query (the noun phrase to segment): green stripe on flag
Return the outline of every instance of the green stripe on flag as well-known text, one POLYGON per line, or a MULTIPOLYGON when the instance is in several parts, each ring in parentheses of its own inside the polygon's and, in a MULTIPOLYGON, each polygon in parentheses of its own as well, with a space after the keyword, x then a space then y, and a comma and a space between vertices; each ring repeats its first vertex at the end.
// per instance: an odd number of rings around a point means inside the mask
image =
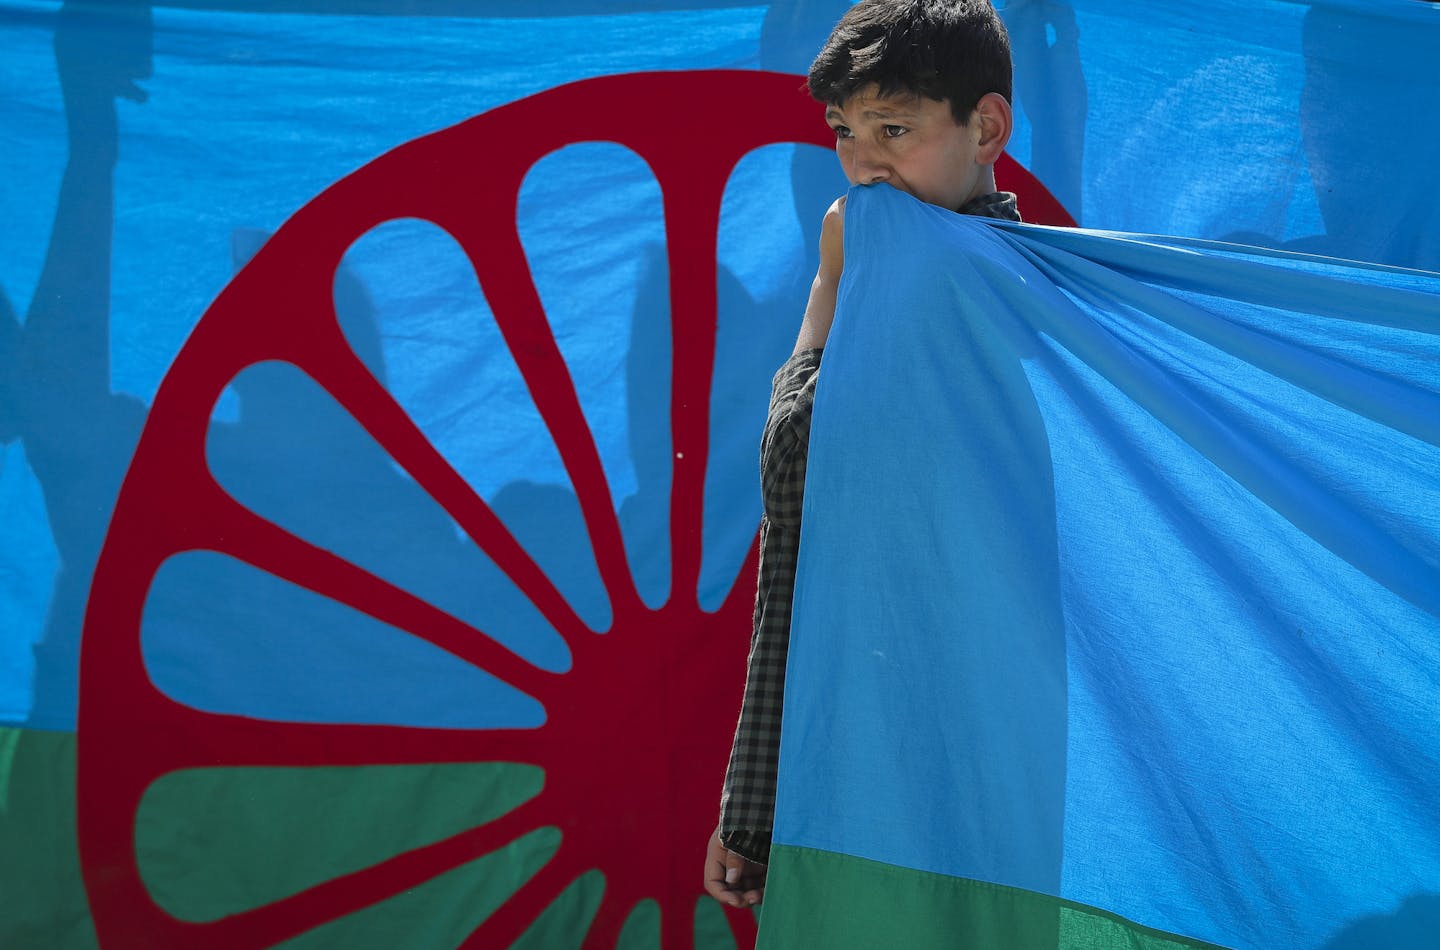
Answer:
MULTIPOLYGON (((547 827, 531 832, 499 850, 462 865, 381 902, 329 922, 276 946, 274 950, 337 950, 341 948, 402 948, 406 950, 449 950, 456 947, 552 857, 560 842, 559 830, 547 827)), ((547 915, 563 902, 574 886, 547 909, 547 915)))
MULTIPOLYGON (((508 763, 451 763, 445 764, 332 767, 219 767, 174 771, 156 780, 145 793, 135 821, 136 856, 142 877, 157 905, 183 921, 211 921, 275 901, 320 883, 494 820, 540 792, 544 775, 539 767, 508 763)), ((512 890, 520 881, 507 881, 512 890)))
POLYGON ((757 950, 805 947, 848 948, 973 948, 977 950, 1222 950, 1215 945, 1142 926, 1100 909, 1022 889, 895 866, 857 857, 806 848, 776 845, 772 850, 757 950))

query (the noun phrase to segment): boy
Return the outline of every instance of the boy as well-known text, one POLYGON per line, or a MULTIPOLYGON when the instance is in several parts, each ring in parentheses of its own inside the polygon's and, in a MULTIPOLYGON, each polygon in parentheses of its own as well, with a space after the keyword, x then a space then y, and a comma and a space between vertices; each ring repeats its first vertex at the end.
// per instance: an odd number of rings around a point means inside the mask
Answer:
MULTIPOLYGON (((921 200, 964 213, 1019 221, 1014 195, 996 191, 993 168, 1012 132, 1010 51, 1007 33, 989 0, 861 0, 842 17, 811 67, 808 79, 811 95, 827 105, 826 119, 836 133, 836 151, 851 185, 887 183, 921 200)), ((782 699, 811 413, 822 352, 832 322, 843 261, 843 196, 828 209, 822 225, 820 260, 792 357, 777 372, 761 447, 762 497, 760 574, 745 695, 724 788, 720 823, 707 845, 705 888, 715 899, 736 908, 761 902, 772 827, 782 699)))

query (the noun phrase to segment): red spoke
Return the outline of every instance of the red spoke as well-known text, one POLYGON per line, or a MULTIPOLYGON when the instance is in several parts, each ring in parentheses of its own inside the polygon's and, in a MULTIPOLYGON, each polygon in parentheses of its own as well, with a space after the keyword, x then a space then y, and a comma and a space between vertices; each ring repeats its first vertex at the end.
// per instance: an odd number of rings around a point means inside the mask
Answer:
POLYGON ((581 950, 611 950, 616 946, 619 934, 626 920, 627 908, 622 901, 618 892, 611 882, 607 880, 601 902, 581 945, 581 950))
POLYGON ((663 902, 661 908, 661 936, 660 945, 663 950, 694 950, 694 915, 700 894, 696 894, 688 899, 674 898, 663 902))
POLYGON ((686 323, 673 330, 671 422, 674 457, 671 494, 672 590, 695 599, 702 556, 703 491, 709 450, 709 418, 717 317, 717 292, 715 260, 717 234, 715 227, 696 227, 696 222, 717 222, 728 165, 722 169, 711 167, 690 170, 688 175, 662 176, 662 181, 673 182, 665 197, 672 313, 686 315, 686 323), (707 263, 694 268, 696 261, 707 263))
POLYGON ((562 595, 500 519, 439 452, 400 405, 348 347, 340 346, 324 360, 316 360, 315 379, 341 403, 415 480, 420 487, 435 499, 533 604, 562 637, 572 643, 590 631, 562 595))
POLYGON ((543 766, 549 749, 544 736, 533 730, 442 730, 383 725, 280 722, 185 709, 173 715, 169 730, 183 736, 193 732, 191 741, 177 744, 155 764, 158 774, 176 769, 218 766, 306 766, 320 764, 342 766, 436 764, 450 762, 506 762, 543 766))
POLYGON ((635 608, 641 603, 632 578, 610 490, 593 435, 584 416, 574 382, 546 318, 515 224, 521 178, 530 165, 511 169, 512 181, 475 196, 474 221, 506 222, 508 230, 486 234, 483 240, 466 245, 495 317, 535 405, 550 432, 579 503, 602 581, 610 594, 615 615, 635 608))
POLYGON ((723 148, 694 149, 693 141, 711 141, 709 116, 687 99, 687 92, 677 89, 656 92, 651 105, 674 117, 664 136, 651 142, 643 154, 650 162, 664 193, 673 330, 671 423, 674 449, 671 504, 672 590, 683 593, 689 603, 696 597, 701 564, 705 474, 709 455, 710 407, 718 316, 716 251, 721 205, 726 184, 736 164, 749 151, 772 142, 801 141, 832 147, 831 133, 799 96, 785 101, 782 107, 753 118, 737 135, 727 138, 723 148), (796 135, 796 129, 807 129, 808 135, 796 135))
POLYGON ((426 846, 408 851, 372 866, 327 881, 279 901, 224 919, 207 928, 205 943, 215 946, 268 946, 293 937, 337 917, 354 912, 418 886, 462 864, 501 849, 533 829, 539 808, 538 799, 532 799, 493 821, 426 846))
POLYGON ((568 855, 563 839, 560 848, 547 864, 508 899, 469 936, 461 946, 461 950, 486 950, 497 947, 509 947, 555 900, 578 874, 578 868, 568 855))
POLYGON ((257 515, 231 499, 221 510, 214 513, 216 536, 223 539, 216 549, 308 590, 312 590, 389 625, 415 635, 488 672, 542 702, 559 675, 533 665, 492 638, 417 597, 347 561, 296 536, 257 515))
POLYGON ((758 924, 753 910, 725 907, 725 914, 738 950, 750 950, 754 947, 758 934, 758 924))

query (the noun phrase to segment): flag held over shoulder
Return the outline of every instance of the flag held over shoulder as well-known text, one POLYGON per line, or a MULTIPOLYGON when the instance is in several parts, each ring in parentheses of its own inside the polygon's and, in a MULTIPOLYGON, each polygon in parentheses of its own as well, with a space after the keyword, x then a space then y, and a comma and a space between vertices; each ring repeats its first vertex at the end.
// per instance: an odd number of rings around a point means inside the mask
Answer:
POLYGON ((1440 275, 1203 241, 1045 228, 964 218, 879 185, 852 189, 846 213, 846 274, 816 398, 786 699, 776 837, 760 945, 876 946, 1139 947, 1343 948, 1377 926, 1405 948, 1432 938, 1440 853, 1440 275))

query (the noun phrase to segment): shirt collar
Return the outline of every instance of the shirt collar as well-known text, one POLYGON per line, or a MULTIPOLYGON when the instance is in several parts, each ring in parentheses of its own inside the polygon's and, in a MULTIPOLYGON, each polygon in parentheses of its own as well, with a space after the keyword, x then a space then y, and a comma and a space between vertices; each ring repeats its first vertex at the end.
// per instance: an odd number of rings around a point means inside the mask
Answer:
POLYGON ((959 213, 1021 222, 1016 195, 1012 193, 996 191, 975 197, 958 209, 959 213))

